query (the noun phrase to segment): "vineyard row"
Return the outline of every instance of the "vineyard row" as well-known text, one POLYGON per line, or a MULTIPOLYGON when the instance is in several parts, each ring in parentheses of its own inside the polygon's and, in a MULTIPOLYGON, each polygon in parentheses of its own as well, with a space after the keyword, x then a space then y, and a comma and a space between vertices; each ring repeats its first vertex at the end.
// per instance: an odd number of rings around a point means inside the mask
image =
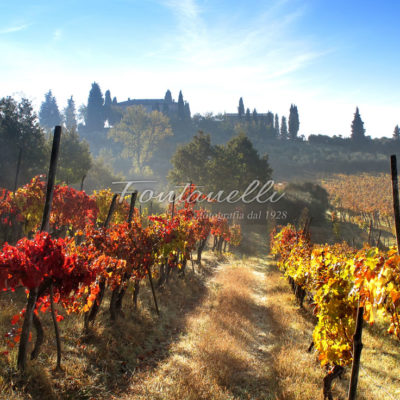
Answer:
POLYGON ((327 367, 328 373, 324 380, 324 395, 326 399, 332 399, 331 388, 332 380, 343 372, 344 368, 353 361, 353 336, 355 331, 358 306, 364 307, 364 320, 373 325, 378 313, 389 324, 388 332, 400 339, 400 257, 394 247, 384 252, 375 247, 366 246, 360 250, 353 249, 346 244, 324 245, 312 244, 307 230, 296 230, 292 225, 284 226, 278 233, 275 229, 271 235, 271 253, 278 258, 278 266, 290 282, 301 306, 307 293, 311 296, 313 311, 318 321, 313 333, 313 344, 318 352, 318 358, 322 366, 327 367))

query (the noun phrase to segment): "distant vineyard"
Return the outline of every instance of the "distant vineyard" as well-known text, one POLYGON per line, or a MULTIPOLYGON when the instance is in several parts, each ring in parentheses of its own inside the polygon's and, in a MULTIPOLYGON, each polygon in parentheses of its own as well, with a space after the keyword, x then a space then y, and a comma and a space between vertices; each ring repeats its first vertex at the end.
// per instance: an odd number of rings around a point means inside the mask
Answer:
POLYGON ((322 185, 327 191, 330 197, 332 204, 341 215, 342 219, 350 219, 354 222, 360 225, 367 225, 372 222, 376 225, 382 225, 391 226, 392 210, 391 178, 389 174, 372 175, 364 174, 358 175, 336 175, 332 178, 322 181, 322 185))

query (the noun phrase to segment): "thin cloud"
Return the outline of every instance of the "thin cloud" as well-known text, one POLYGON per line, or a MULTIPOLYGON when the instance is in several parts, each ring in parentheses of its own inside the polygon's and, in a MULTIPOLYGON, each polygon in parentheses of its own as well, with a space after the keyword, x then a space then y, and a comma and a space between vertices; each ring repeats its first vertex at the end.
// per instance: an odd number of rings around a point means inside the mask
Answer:
POLYGON ((165 6, 169 8, 179 16, 179 17, 192 20, 197 18, 200 13, 200 8, 198 4, 197 4, 195 0, 166 0, 161 3, 165 6))
POLYGON ((22 31, 28 28, 29 26, 29 24, 21 24, 23 25, 18 25, 3 29, 0 29, 0 34, 8 34, 17 32, 22 31))
MULTIPOLYGON (((217 22, 208 16, 212 13, 206 6, 200 6, 198 1, 192 0, 161 0, 161 4, 171 10, 177 21, 177 29, 169 36, 168 44, 163 50, 164 57, 172 62, 187 68, 196 69, 200 67, 208 70, 208 75, 213 75, 216 70, 224 69, 229 76, 229 70, 240 69, 253 74, 256 69, 262 80, 281 77, 285 75, 292 74, 325 53, 313 47, 306 39, 293 39, 290 31, 295 23, 304 15, 305 7, 301 6, 296 8, 291 7, 289 12, 285 7, 288 0, 280 0, 273 2, 257 10, 257 16, 245 21, 240 14, 240 10, 232 10, 228 13, 222 14, 217 22)), ((160 57, 160 52, 155 56, 160 57)))
POLYGON ((56 29, 53 34, 53 40, 57 41, 57 40, 61 39, 62 35, 62 33, 63 33, 61 29, 56 29))

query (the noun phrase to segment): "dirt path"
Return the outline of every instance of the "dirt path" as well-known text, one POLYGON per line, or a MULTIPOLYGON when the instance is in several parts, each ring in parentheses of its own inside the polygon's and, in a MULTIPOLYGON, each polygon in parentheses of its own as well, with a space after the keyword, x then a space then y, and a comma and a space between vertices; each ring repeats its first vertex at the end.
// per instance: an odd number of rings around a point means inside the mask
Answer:
MULTIPOLYGON (((215 275, 208 283, 208 292, 203 300, 187 318, 186 327, 177 341, 170 345, 168 357, 152 368, 136 372, 125 399, 277 399, 306 398, 292 396, 280 385, 285 382, 285 371, 278 369, 283 345, 287 345, 282 327, 282 315, 270 305, 269 296, 280 287, 272 288, 267 279, 271 277, 265 260, 255 259, 247 259, 245 263, 238 261, 220 265, 215 275)), ((281 282, 278 278, 278 286, 281 282)))

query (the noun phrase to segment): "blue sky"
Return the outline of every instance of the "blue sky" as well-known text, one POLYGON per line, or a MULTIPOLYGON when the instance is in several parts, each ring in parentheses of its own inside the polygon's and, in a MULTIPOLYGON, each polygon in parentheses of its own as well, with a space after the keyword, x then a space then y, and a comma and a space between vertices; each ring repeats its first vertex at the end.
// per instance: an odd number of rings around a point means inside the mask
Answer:
POLYGON ((176 99, 181 88, 193 112, 235 112, 241 95, 246 106, 259 112, 270 111, 287 116, 291 102, 298 106, 300 117, 300 134, 341 134, 348 137, 355 108, 359 106, 368 136, 391 136, 395 125, 400 123, 400 0, 334 0, 250 0, 246 1, 208 0, 64 0, 20 0, 20 2, 0 2, 0 96, 28 97, 39 107, 46 91, 52 88, 61 109, 72 94, 78 105, 86 102, 92 81, 98 82, 103 91, 108 90, 121 101, 129 98, 160 98, 168 88, 176 99))

